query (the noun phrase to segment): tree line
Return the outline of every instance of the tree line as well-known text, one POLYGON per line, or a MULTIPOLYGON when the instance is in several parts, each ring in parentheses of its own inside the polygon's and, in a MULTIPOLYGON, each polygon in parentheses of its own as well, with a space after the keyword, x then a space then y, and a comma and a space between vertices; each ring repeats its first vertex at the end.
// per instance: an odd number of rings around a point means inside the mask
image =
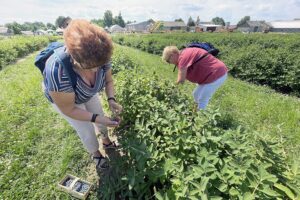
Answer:
MULTIPOLYGON (((6 27, 12 30, 14 34, 21 34, 21 31, 30 31, 35 32, 38 30, 49 30, 47 29, 55 30, 58 28, 63 28, 66 21, 71 19, 68 15, 67 17, 63 16, 60 16, 56 19, 54 24, 50 23, 36 22, 26 22, 22 24, 15 22, 5 24, 5 28, 6 27)), ((116 24, 124 28, 126 24, 128 24, 136 21, 128 21, 125 23, 120 11, 118 15, 114 16, 110 10, 106 10, 104 13, 103 18, 96 19, 92 19, 91 22, 101 27, 109 27, 116 24)), ((192 26, 199 25, 200 21, 199 15, 196 21, 193 20, 192 17, 189 17, 187 22, 187 26, 191 27, 192 26)), ((211 20, 211 22, 217 25, 221 25, 225 26, 225 22, 223 18, 221 17, 216 17, 211 20)), ((250 16, 244 16, 237 24, 238 26, 244 24, 245 22, 250 20, 250 16)), ((178 18, 180 19, 176 19, 174 20, 179 22, 184 20, 181 19, 183 18, 178 18)))
MULTIPOLYGON (((47 29, 55 30, 58 28, 63 28, 66 21, 72 19, 68 16, 66 17, 64 16, 60 16, 56 19, 54 24, 50 23, 36 22, 26 22, 22 24, 20 23, 14 22, 5 24, 5 28, 6 27, 13 31, 14 34, 21 34, 21 31, 30 31, 35 32, 38 30, 49 30, 47 29)), ((98 26, 105 27, 109 27, 116 24, 122 27, 125 27, 125 22, 120 12, 117 16, 113 16, 112 12, 110 10, 106 10, 104 14, 103 18, 96 19, 92 19, 91 22, 98 25, 98 26)), ((129 20, 127 23, 131 23, 129 20)))

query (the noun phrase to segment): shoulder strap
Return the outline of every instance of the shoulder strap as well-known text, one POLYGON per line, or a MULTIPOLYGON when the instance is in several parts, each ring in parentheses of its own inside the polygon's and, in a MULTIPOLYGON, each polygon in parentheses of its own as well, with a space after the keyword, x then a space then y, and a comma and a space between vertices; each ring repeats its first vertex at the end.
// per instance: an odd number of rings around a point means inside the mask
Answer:
POLYGON ((200 57, 189 66, 191 66, 198 62, 209 54, 209 52, 206 53, 200 57))
POLYGON ((63 47, 64 48, 59 48, 55 50, 54 51, 55 55, 58 60, 58 61, 63 67, 65 69, 68 76, 70 78, 73 89, 75 92, 77 81, 77 76, 74 70, 71 62, 70 61, 70 56, 65 52, 65 48, 63 47))
MULTIPOLYGON (((209 52, 206 53, 198 58, 197 60, 192 63, 189 67, 193 66, 194 64, 198 62, 209 54, 209 52)), ((175 65, 173 69, 173 73, 174 72, 177 66, 175 65)))

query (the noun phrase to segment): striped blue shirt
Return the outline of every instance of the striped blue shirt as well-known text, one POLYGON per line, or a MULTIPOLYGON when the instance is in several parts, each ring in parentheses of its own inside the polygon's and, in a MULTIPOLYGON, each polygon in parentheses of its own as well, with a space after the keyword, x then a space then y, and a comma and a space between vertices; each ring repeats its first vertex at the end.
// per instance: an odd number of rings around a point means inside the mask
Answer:
POLYGON ((49 94, 50 91, 59 92, 71 93, 75 92, 75 103, 80 104, 84 103, 88 101, 96 94, 102 90, 105 86, 105 75, 107 71, 111 68, 111 63, 105 65, 98 69, 96 73, 96 78, 95 83, 93 87, 87 85, 79 74, 77 74, 77 79, 76 90, 73 89, 72 84, 67 74, 63 68, 58 62, 53 54, 47 61, 46 64, 45 69, 43 73, 45 90, 44 91, 45 95, 52 104, 54 102, 49 94))

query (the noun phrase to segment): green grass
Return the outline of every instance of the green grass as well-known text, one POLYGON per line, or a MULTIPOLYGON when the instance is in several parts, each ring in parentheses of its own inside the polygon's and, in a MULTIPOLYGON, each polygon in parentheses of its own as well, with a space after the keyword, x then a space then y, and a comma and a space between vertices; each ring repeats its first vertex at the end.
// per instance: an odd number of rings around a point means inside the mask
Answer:
MULTIPOLYGON (((269 134, 275 137, 286 137, 289 145, 295 146, 294 147, 288 146, 288 148, 291 152, 296 145, 299 149, 300 139, 300 99, 295 97, 288 96, 277 93, 273 90, 263 86, 259 86, 247 83, 233 78, 229 76, 229 78, 223 86, 216 92, 211 101, 209 107, 214 108, 219 108, 221 113, 234 124, 239 124, 247 128, 258 131, 262 134, 269 134)), ((176 81, 177 75, 177 71, 173 73, 173 66, 162 62, 160 57, 155 55, 150 54, 128 47, 116 46, 122 50, 124 55, 126 55, 130 57, 144 69, 144 72, 150 75, 154 72, 161 76, 164 79, 170 79, 176 81)), ((196 85, 186 82, 182 87, 183 91, 191 94, 196 85)))
MULTIPOLYGON (((0 199, 73 199, 68 194, 58 191, 56 187, 57 182, 68 172, 83 178, 87 177, 86 168, 90 163, 88 155, 76 134, 68 124, 54 112, 41 91, 41 83, 42 77, 40 73, 33 65, 34 56, 32 55, 23 61, 5 68, 0 73, 0 199)), ((292 146, 300 145, 300 101, 296 98, 278 94, 267 88, 253 85, 230 78, 216 94, 211 101, 210 107, 218 108, 228 121, 233 124, 241 124, 247 128, 256 130, 263 134, 269 134, 279 138, 282 136, 287 137, 287 148, 291 154, 293 150, 292 146)), ((151 75, 154 71, 164 79, 176 80, 176 73, 172 72, 173 67, 162 62, 159 56, 152 55, 130 48, 117 46, 115 51, 121 51, 125 55, 130 57, 141 66, 145 73, 151 75)), ((191 93, 194 87, 191 83, 181 86, 184 92, 191 93)), ((90 195, 90 199, 97 199, 96 192, 90 195)))
POLYGON ((52 111, 51 107, 43 95, 41 88, 41 81, 42 77, 39 71, 33 67, 34 56, 31 56, 24 61, 6 68, 0 72, 0 144, 0 199, 52 199, 56 198, 65 199, 69 196, 61 192, 57 193, 56 184, 66 173, 69 173, 83 176, 84 172, 83 168, 88 165, 88 157, 79 139, 70 126, 65 123, 64 120, 52 111))

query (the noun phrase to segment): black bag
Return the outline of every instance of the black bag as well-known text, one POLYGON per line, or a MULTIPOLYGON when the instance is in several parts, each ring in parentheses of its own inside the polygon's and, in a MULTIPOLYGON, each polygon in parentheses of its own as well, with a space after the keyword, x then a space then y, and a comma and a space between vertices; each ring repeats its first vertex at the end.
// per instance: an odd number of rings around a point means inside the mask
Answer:
POLYGON ((55 54, 56 58, 58 61, 66 71, 67 74, 70 79, 72 86, 75 92, 77 80, 77 76, 74 70, 73 69, 72 62, 71 64, 69 53, 68 55, 65 51, 64 44, 59 42, 52 42, 42 51, 36 56, 35 63, 34 63, 36 66, 41 72, 43 75, 43 71, 44 71, 47 59, 53 54, 55 54))

